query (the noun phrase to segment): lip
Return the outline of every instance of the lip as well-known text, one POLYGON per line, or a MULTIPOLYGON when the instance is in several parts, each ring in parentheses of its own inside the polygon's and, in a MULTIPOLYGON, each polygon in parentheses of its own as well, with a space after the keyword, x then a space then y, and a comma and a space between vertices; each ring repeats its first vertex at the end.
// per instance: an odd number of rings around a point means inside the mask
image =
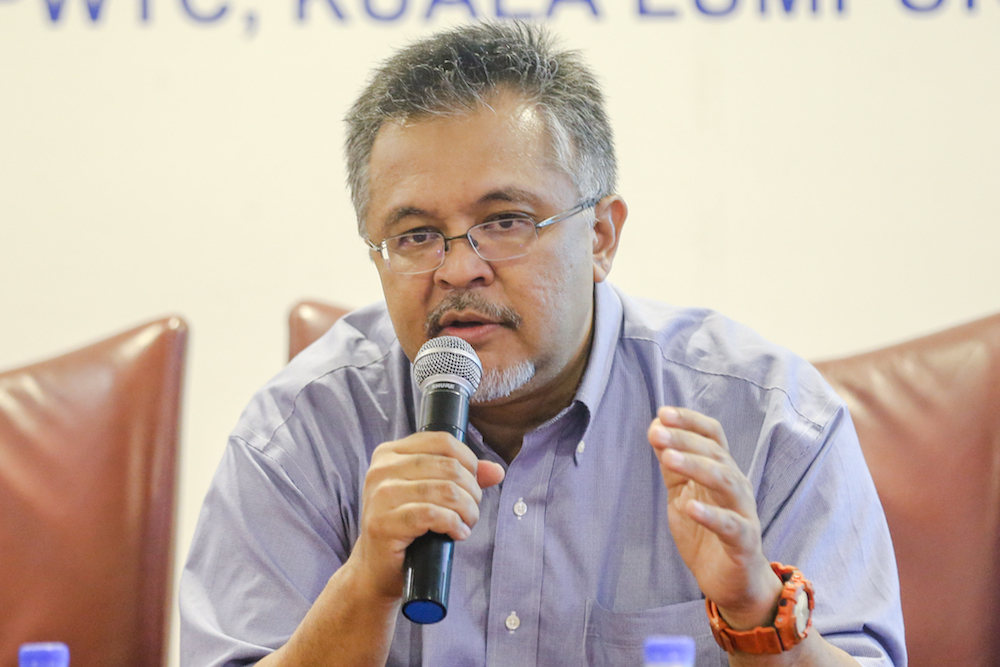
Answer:
POLYGON ((480 323, 482 324, 459 326, 448 326, 442 327, 439 335, 455 336, 463 339, 475 347, 485 342, 499 331, 503 329, 502 325, 495 323, 480 323))
POLYGON ((482 314, 472 311, 463 311, 459 312, 449 312, 440 318, 439 324, 442 328, 457 327, 461 329, 464 324, 466 326, 476 324, 488 325, 493 324, 499 325, 499 322, 482 314))
POLYGON ((484 342, 500 330, 504 328, 503 324, 478 313, 465 311, 461 312, 449 313, 442 317, 439 324, 440 331, 438 335, 449 335, 461 338, 473 345, 484 342))

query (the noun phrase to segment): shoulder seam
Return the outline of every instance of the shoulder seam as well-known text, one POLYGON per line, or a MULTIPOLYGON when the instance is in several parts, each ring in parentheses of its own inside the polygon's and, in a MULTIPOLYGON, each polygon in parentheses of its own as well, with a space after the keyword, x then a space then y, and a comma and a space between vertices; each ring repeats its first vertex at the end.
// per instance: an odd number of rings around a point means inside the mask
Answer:
POLYGON ((702 369, 672 358, 666 355, 663 347, 656 339, 622 333, 622 340, 633 340, 652 344, 659 350, 660 358, 666 363, 682 367, 694 372, 711 376, 733 379, 753 386, 763 391, 779 391, 785 398, 787 403, 795 413, 804 421, 822 433, 826 427, 801 413, 786 390, 777 386, 766 386, 745 377, 702 369))
POLYGON ((330 375, 346 369, 362 369, 386 360, 391 353, 391 349, 385 352, 382 356, 374 359, 364 364, 343 364, 335 368, 330 369, 306 383, 300 388, 292 402, 292 407, 290 411, 275 427, 266 439, 265 444, 270 444, 279 430, 286 425, 291 418, 296 414, 298 402, 303 393, 312 385, 321 379, 330 375))
MULTIPOLYGON (((334 532, 335 528, 331 523, 325 512, 315 505, 296 483, 285 467, 277 460, 262 449, 254 446, 241 436, 232 434, 231 439, 241 443, 249 449, 254 451, 260 456, 268 460, 274 468, 281 471, 287 480, 287 482, 295 491, 302 500, 307 503, 323 519, 334 532)), ((273 445, 283 453, 287 453, 281 446, 273 445)), ((268 444, 272 443, 269 439, 268 444)))

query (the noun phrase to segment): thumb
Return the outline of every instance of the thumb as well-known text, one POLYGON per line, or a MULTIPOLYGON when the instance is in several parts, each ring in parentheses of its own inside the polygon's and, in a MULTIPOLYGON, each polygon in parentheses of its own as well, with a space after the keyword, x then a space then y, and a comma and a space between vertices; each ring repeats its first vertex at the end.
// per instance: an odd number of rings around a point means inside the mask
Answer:
POLYGON ((503 468, 500 464, 489 461, 479 461, 477 471, 477 480, 481 488, 488 488, 500 483, 504 479, 505 473, 503 468))

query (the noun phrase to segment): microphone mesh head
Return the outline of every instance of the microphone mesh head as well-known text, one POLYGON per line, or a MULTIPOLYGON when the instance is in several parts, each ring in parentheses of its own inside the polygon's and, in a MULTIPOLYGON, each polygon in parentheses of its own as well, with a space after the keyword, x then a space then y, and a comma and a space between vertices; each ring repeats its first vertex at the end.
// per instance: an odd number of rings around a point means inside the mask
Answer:
POLYGON ((418 385, 422 387, 424 381, 433 376, 446 375, 456 376, 463 379, 470 384, 474 393, 482 379, 482 367, 480 361, 473 347, 463 339, 453 336, 440 336, 426 342, 419 350, 414 361, 413 372, 418 385))

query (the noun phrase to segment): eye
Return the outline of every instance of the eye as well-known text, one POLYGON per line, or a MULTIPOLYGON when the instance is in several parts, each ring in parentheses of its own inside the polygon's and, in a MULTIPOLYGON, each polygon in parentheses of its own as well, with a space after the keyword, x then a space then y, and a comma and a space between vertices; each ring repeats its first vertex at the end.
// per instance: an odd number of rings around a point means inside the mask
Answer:
POLYGON ((481 232, 487 234, 502 234, 521 231, 534 226, 534 222, 523 215, 509 215, 501 217, 481 223, 478 227, 481 232))
POLYGON ((404 234, 388 239, 390 247, 395 250, 403 252, 420 250, 430 247, 442 237, 439 232, 431 230, 419 230, 404 234))

